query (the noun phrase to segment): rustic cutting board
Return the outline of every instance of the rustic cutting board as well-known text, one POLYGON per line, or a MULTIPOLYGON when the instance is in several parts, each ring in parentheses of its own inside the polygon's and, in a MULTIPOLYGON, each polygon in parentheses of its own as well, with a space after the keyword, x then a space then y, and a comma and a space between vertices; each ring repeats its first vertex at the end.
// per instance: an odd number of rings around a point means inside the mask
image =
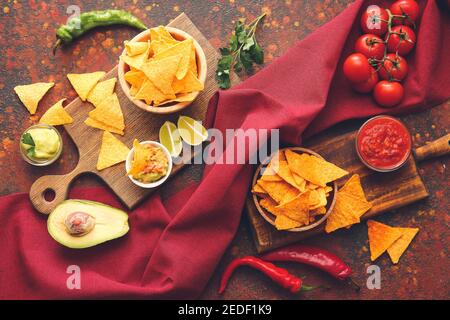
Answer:
MULTIPOLYGON (((55 206, 66 199, 71 182, 81 174, 90 173, 97 175, 109 186, 128 208, 133 208, 142 200, 156 189, 141 188, 133 184, 125 174, 124 163, 101 171, 95 170, 101 143, 101 138, 103 131, 85 125, 84 121, 93 107, 89 102, 83 102, 78 98, 65 107, 74 120, 72 124, 64 126, 77 147, 79 152, 79 162, 73 171, 64 175, 51 175, 41 177, 35 181, 30 190, 30 198, 35 208, 39 211, 47 214, 51 212, 55 206), (55 196, 52 201, 48 201, 43 197, 47 190, 54 190, 55 196)), ((219 57, 218 53, 187 16, 183 12, 168 25, 185 31, 197 40, 206 55, 208 70, 204 89, 199 95, 193 104, 180 113, 171 115, 156 115, 141 110, 129 101, 118 83, 115 90, 121 105, 125 120, 125 136, 116 136, 131 148, 133 139, 158 141, 159 128, 167 119, 175 123, 180 114, 186 115, 198 120, 204 120, 208 102, 211 97, 218 88, 214 78, 215 66, 219 57)), ((117 66, 106 75, 105 79, 117 77, 117 66)), ((176 174, 184 165, 175 165, 171 175, 176 174)), ((99 71, 93 66, 91 71, 99 71)), ((239 81, 237 77, 234 77, 235 81, 239 81)), ((187 156, 185 160, 190 160, 187 156)))
MULTIPOLYGON (((399 170, 389 173, 376 173, 363 165, 356 154, 355 141, 356 131, 312 144, 305 143, 305 147, 317 152, 327 160, 350 172, 348 176, 343 178, 338 181, 339 188, 349 178, 351 174, 356 173, 360 175, 362 184, 367 197, 373 207, 363 217, 363 221, 377 215, 409 204, 427 197, 428 193, 418 173, 414 158, 410 157, 409 161, 399 170)), ((324 224, 313 230, 301 232, 277 231, 274 227, 264 220, 255 207, 252 196, 250 194, 246 201, 248 215, 256 246, 258 252, 264 252, 317 234, 324 233, 324 224)))

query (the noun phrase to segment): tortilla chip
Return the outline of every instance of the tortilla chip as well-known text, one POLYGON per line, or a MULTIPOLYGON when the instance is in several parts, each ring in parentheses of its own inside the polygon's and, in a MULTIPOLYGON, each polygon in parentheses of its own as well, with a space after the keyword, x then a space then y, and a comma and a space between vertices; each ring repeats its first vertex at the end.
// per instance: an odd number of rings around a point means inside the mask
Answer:
POLYGON ((94 128, 95 128, 119 134, 123 136, 124 134, 123 130, 118 130, 120 129, 115 128, 97 120, 96 120, 89 117, 84 121, 85 124, 94 128))
POLYGON ((116 93, 113 93, 100 104, 93 110, 89 112, 89 117, 122 131, 125 128, 124 119, 120 104, 118 99, 116 93))
POLYGON ((130 150, 127 146, 115 137, 108 131, 103 132, 102 142, 98 159, 96 167, 99 171, 112 166, 121 162, 125 161, 128 154, 130 150))
POLYGON ((325 229, 327 233, 329 233, 341 228, 360 222, 360 216, 370 209, 370 204, 354 196, 347 193, 338 192, 336 196, 336 202, 334 207, 332 211, 328 217, 325 229))
POLYGON ((326 214, 327 210, 325 206, 323 206, 312 210, 310 210, 310 216, 314 217, 319 215, 323 215, 326 214))
POLYGON ((65 98, 60 100, 47 110, 41 118, 40 117, 39 123, 43 124, 54 125, 52 126, 69 124, 73 122, 73 119, 63 107, 63 103, 66 99, 65 98))
MULTIPOLYGON (((193 44, 193 39, 191 38, 186 39, 186 40, 179 42, 165 50, 161 51, 154 55, 154 60, 160 60, 179 55, 181 56, 176 73, 176 78, 179 80, 184 79, 187 73, 188 73, 192 50, 193 44)), ((192 76, 196 78, 194 73, 192 76)))
POLYGON ((137 41, 125 41, 124 44, 127 55, 132 57, 143 53, 146 52, 149 47, 150 46, 149 41, 145 42, 137 41))
POLYGON ((283 181, 283 179, 278 175, 277 175, 271 167, 267 166, 262 173, 261 177, 260 179, 264 181, 283 181))
POLYGON ((402 255, 406 250, 412 241, 419 230, 419 228, 394 228, 401 232, 402 235, 389 247, 388 247, 387 251, 390 257, 392 262, 395 264, 397 264, 399 260, 402 255))
POLYGON ((327 183, 338 179, 348 174, 348 172, 342 169, 331 163, 312 155, 306 154, 307 153, 299 154, 294 152, 290 150, 286 150, 285 153, 291 171, 295 172, 306 180, 311 182, 317 185, 325 187, 327 183))
POLYGON ((350 179, 348 179, 344 185, 339 191, 342 192, 346 192, 356 196, 357 197, 367 202, 367 200, 365 196, 364 191, 361 184, 360 178, 358 174, 353 174, 350 179))
POLYGON ((133 158, 132 165, 128 173, 130 175, 134 176, 138 174, 139 174, 139 172, 143 171, 147 165, 147 159, 148 153, 144 145, 141 145, 137 139, 134 139, 133 144, 133 158))
POLYGON ((287 161, 281 159, 278 163, 278 169, 277 174, 285 181, 291 185, 299 190, 304 192, 304 185, 302 190, 302 186, 298 185, 297 184, 288 165, 287 161))
POLYGON ((274 215, 277 215, 277 212, 275 208, 278 204, 278 203, 271 198, 270 197, 266 197, 268 198, 260 199, 259 203, 261 207, 262 207, 274 215))
POLYGON ((157 105, 168 98, 169 97, 176 98, 176 97, 173 93, 173 96, 169 96, 165 95, 155 86, 154 85, 152 81, 147 78, 146 78, 144 82, 137 93, 135 94, 134 98, 137 99, 141 99, 145 100, 148 105, 152 104, 157 105))
POLYGON ((306 185, 307 183, 305 179, 304 179, 300 176, 294 172, 291 171, 291 173, 294 179, 295 183, 298 187, 301 192, 307 191, 306 190, 306 185))
POLYGON ((259 196, 267 196, 267 192, 259 185, 256 183, 252 188, 251 192, 256 195, 259 196))
POLYGON ((369 244, 370 246, 371 260, 374 261, 383 253, 398 239, 402 236, 402 232, 396 228, 391 227, 373 220, 367 220, 369 244))
POLYGON ((172 87, 172 83, 175 77, 175 74, 181 59, 181 55, 175 55, 163 59, 157 60, 152 60, 142 65, 142 70, 155 87, 159 89, 162 93, 169 96, 169 99, 173 99, 176 97, 174 91, 172 87))
POLYGON ((297 189, 291 186, 287 183, 283 181, 274 182, 270 181, 259 180, 258 183, 269 195, 273 199, 278 203, 282 203, 287 202, 295 198, 299 193, 297 189))
POLYGON ((131 68, 129 69, 134 68, 138 70, 141 70, 142 65, 147 62, 150 53, 151 47, 149 46, 145 52, 134 56, 123 55, 123 53, 119 58, 131 68))
POLYGON ((34 115, 37 109, 39 102, 42 98, 48 91, 48 90, 54 86, 54 82, 47 83, 41 82, 27 85, 21 85, 14 87, 14 90, 18 96, 21 101, 27 109, 31 115, 34 115))
POLYGON ((114 89, 117 81, 117 78, 113 78, 99 82, 91 91, 88 96, 86 100, 90 102, 96 107, 108 97, 114 93, 114 89))
POLYGON ((289 217, 289 218, 298 222, 300 226, 309 224, 309 197, 308 193, 302 193, 293 199, 289 201, 283 203, 275 207, 274 210, 277 216, 282 215, 289 217))
POLYGON ((197 60, 196 53, 195 44, 194 46, 193 44, 192 49, 189 62, 189 71, 190 71, 196 76, 198 76, 197 60))
POLYGON ((176 98, 164 101, 158 104, 154 105, 155 106, 165 105, 166 104, 176 102, 185 102, 192 101, 196 98, 197 94, 197 92, 190 92, 192 93, 188 93, 176 95, 176 98))
POLYGON ((86 101, 87 97, 89 93, 96 85, 99 80, 104 77, 106 73, 102 71, 89 73, 79 74, 67 74, 68 79, 82 101, 86 101))
POLYGON ((150 35, 151 41, 160 40, 162 39, 164 42, 173 43, 177 43, 178 41, 172 37, 172 36, 168 30, 163 26, 159 25, 161 26, 155 27, 150 29, 150 35))
POLYGON ((172 84, 173 89, 175 93, 187 93, 191 92, 200 91, 204 89, 203 83, 192 73, 189 69, 186 75, 183 79, 179 80, 175 78, 172 84))
POLYGON ((132 86, 134 86, 140 88, 143 82, 145 81, 146 77, 145 75, 142 71, 138 70, 129 70, 131 71, 126 72, 124 76, 124 79, 132 86))
POLYGON ((310 203, 310 210, 312 210, 316 209, 320 207, 323 207, 327 205, 327 199, 325 191, 325 188, 321 187, 320 187, 315 190, 313 190, 309 193, 316 193, 315 203, 314 204, 310 203))
POLYGON ((278 230, 286 230, 298 227, 300 226, 300 223, 294 220, 293 220, 286 216, 282 215, 277 215, 275 221, 275 226, 277 229, 278 230))

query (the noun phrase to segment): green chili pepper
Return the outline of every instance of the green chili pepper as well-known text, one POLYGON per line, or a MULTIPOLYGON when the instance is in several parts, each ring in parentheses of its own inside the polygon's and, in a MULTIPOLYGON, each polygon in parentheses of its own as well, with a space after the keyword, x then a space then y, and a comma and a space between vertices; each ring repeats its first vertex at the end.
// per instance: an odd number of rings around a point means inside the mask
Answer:
POLYGON ((122 10, 109 9, 107 10, 84 12, 79 17, 75 17, 69 20, 69 21, 66 25, 62 25, 57 29, 56 34, 57 40, 53 48, 53 55, 60 44, 66 44, 70 43, 75 39, 79 37, 89 30, 99 26, 122 25, 127 25, 142 30, 148 29, 147 28, 144 23, 136 17, 130 13, 122 10))

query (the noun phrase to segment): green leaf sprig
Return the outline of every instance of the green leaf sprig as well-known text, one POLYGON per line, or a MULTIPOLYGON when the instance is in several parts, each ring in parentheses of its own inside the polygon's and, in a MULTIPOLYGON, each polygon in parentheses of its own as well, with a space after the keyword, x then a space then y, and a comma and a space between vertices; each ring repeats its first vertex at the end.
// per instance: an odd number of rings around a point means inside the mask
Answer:
POLYGON ((23 134, 21 141, 24 144, 32 146, 26 150, 27 154, 29 157, 33 157, 35 154, 35 143, 30 133, 26 132, 28 133, 23 134))
POLYGON ((221 48, 219 53, 223 56, 219 59, 216 74, 216 79, 220 88, 223 89, 227 89, 231 87, 230 72, 233 69, 236 73, 240 73, 243 69, 247 74, 253 72, 253 65, 256 64, 261 65, 264 61, 264 55, 263 50, 256 40, 256 29, 259 22, 267 15, 264 13, 251 22, 247 26, 241 21, 236 22, 234 33, 231 37, 228 47, 221 48))

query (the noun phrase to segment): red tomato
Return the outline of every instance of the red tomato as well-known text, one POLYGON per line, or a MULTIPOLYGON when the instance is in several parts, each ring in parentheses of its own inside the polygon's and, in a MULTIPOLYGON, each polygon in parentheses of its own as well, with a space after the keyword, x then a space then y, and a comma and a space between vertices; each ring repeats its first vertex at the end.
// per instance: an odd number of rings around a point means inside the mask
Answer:
POLYGON ((400 103, 403 98, 404 94, 404 90, 402 85, 398 82, 383 80, 375 85, 373 93, 374 100, 381 106, 386 107, 392 107, 400 103))
POLYGON ((343 71, 346 78, 352 82, 360 82, 365 81, 370 78, 371 72, 371 66, 369 65, 367 57, 360 53, 354 53, 349 56, 345 61, 343 67, 343 71))
POLYGON ((416 42, 416 37, 414 31, 410 28, 406 26, 402 25, 398 25, 391 28, 392 33, 389 38, 387 45, 388 51, 393 53, 398 52, 399 55, 405 56, 413 49, 416 42))
POLYGON ((379 74, 382 79, 389 80, 393 79, 396 80, 403 80, 406 76, 408 72, 408 66, 406 60, 402 57, 392 53, 386 55, 386 59, 380 69, 379 74))
POLYGON ((399 15, 404 17, 398 18, 400 17, 394 17, 392 21, 394 25, 405 25, 412 26, 417 19, 419 12, 419 6, 416 1, 412 0, 400 0, 395 2, 391 5, 390 10, 393 15, 399 15))
POLYGON ((366 9, 362 15, 360 20, 362 30, 366 33, 372 34, 380 36, 384 35, 387 31, 388 28, 387 23, 389 18, 388 14, 386 10, 376 5, 369 5, 366 9))
POLYGON ((358 38, 355 45, 355 51, 364 54, 368 58, 374 58, 380 60, 382 59, 384 55, 385 45, 383 40, 379 37, 375 35, 371 34, 365 34, 358 38))
POLYGON ((372 68, 370 77, 368 80, 361 82, 352 84, 352 88, 356 91, 362 93, 369 93, 374 87, 377 83, 378 81, 378 75, 375 69, 373 68, 372 68))

